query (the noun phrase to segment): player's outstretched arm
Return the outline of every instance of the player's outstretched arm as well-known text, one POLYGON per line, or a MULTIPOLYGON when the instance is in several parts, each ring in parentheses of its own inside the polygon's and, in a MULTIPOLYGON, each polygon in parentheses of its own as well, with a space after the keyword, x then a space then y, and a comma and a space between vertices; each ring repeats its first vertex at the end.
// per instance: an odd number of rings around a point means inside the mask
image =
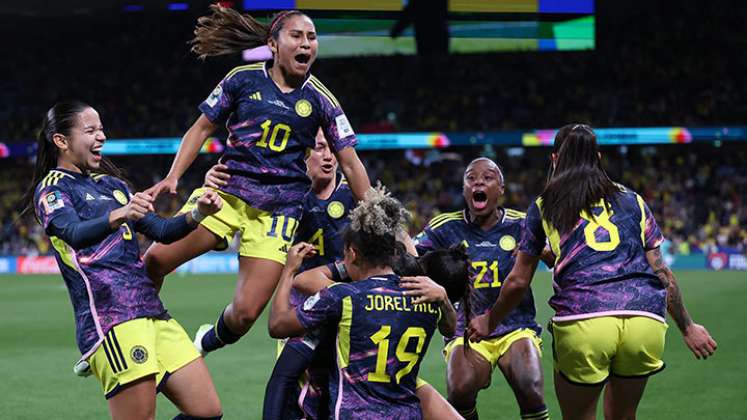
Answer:
POLYGON ((671 270, 664 261, 659 247, 646 252, 646 257, 651 267, 663 285, 667 290, 667 311, 674 320, 682 334, 685 342, 688 347, 698 359, 704 359, 712 355, 717 348, 717 344, 710 335, 706 328, 701 325, 694 323, 691 317, 685 307, 680 288, 671 270))
POLYGON ((282 271, 278 287, 272 302, 268 324, 269 335, 273 338, 283 338, 301 335, 305 331, 296 314, 295 308, 290 305, 289 299, 293 278, 298 271, 304 257, 312 255, 315 251, 315 247, 309 243, 301 242, 291 247, 288 253, 286 264, 282 271))
POLYGON ((185 134, 182 140, 169 172, 165 178, 144 192, 146 192, 156 198, 166 190, 171 194, 176 194, 176 188, 179 180, 196 158, 206 138, 210 136, 217 128, 203 113, 200 116, 185 134))
POLYGON ((354 197, 356 201, 360 201, 364 200, 366 194, 371 187, 369 178, 365 168, 353 147, 346 147, 335 154, 340 168, 344 174, 352 191, 354 197))
POLYGON ((468 328, 467 333, 471 341, 479 341, 483 338, 489 335, 508 314, 519 305, 531 282, 540 258, 539 256, 534 256, 520 250, 518 256, 513 268, 504 281, 498 299, 488 312, 472 319, 468 328))
POLYGON ((220 210, 222 206, 222 202, 220 196, 214 191, 208 190, 199 197, 197 201, 197 206, 189 213, 175 216, 171 218, 165 219, 151 212, 147 213, 143 218, 135 222, 135 229, 146 236, 155 241, 168 244, 181 239, 195 229, 199 222, 208 216, 214 214, 220 210))

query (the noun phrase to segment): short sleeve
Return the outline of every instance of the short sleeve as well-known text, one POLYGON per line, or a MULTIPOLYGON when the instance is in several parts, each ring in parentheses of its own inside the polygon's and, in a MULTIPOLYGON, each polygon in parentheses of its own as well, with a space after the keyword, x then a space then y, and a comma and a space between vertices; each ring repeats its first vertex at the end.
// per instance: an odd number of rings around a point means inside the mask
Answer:
POLYGON ((644 242, 644 247, 646 251, 652 250, 658 248, 664 240, 663 235, 648 205, 640 199, 642 204, 644 221, 642 225, 644 242))
POLYGON ((432 251, 438 249, 447 248, 442 243, 440 236, 429 226, 428 226, 413 239, 418 255, 422 255, 427 252, 432 251))
POLYGON ((52 186, 41 189, 35 196, 35 210, 37 217, 45 230, 49 234, 48 229, 53 221, 59 219, 63 220, 66 219, 77 220, 79 219, 75 210, 71 196, 57 186, 52 186))
POLYGON ((541 255, 546 243, 546 233, 545 233, 542 221, 542 215, 538 204, 536 201, 528 208, 523 227, 519 250, 533 256, 539 256, 541 255))
POLYGON ((326 87, 323 86, 317 79, 313 78, 310 82, 312 87, 318 95, 321 109, 321 119, 320 124, 326 138, 333 152, 338 152, 348 147, 353 147, 357 145, 357 138, 348 119, 337 100, 326 87))
POLYGON ((199 110, 214 124, 221 124, 225 123, 234 108, 234 101, 237 96, 238 86, 238 79, 235 74, 229 73, 215 88, 205 100, 199 106, 199 110))
POLYGON ((342 310, 342 294, 338 292, 340 286, 332 286, 332 288, 326 288, 307 298, 303 304, 296 307, 297 318, 306 331, 310 331, 324 325, 335 323, 340 319, 342 310))

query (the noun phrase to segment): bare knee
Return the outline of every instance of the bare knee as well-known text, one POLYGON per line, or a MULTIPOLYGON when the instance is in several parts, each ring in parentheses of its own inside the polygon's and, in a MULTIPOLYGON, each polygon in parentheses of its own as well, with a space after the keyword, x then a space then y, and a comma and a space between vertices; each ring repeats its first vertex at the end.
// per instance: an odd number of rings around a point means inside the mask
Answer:
POLYGON ((110 402, 110 409, 113 420, 139 420, 143 419, 148 420, 155 420, 156 411, 155 402, 155 398, 153 403, 139 403, 132 403, 123 401, 119 401, 115 403, 110 402))
POLYGON ((199 418, 213 418, 217 417, 222 416, 222 408, 219 400, 217 396, 214 398, 206 399, 200 403, 198 407, 191 408, 184 413, 189 416, 199 418))
POLYGON ((254 324, 261 314, 265 304, 259 304, 250 299, 234 299, 229 311, 225 311, 228 316, 225 318, 230 318, 231 327, 237 328, 236 333, 242 333, 247 331, 254 324))
POLYGON ((452 405, 458 408, 468 408, 473 406, 476 402, 477 395, 480 389, 479 385, 475 383, 474 378, 467 377, 470 375, 453 375, 453 377, 448 378, 447 390, 448 400, 452 405))

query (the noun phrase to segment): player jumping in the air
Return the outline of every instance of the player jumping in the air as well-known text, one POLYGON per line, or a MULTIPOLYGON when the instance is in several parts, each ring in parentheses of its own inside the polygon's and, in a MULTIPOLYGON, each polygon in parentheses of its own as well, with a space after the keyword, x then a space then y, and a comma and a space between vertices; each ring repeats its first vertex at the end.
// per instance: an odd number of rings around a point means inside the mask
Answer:
POLYGON ((175 419, 218 419, 222 417, 220 403, 207 367, 184 330, 167 312, 158 296, 154 283, 146 274, 135 233, 141 233, 156 241, 171 242, 180 239, 196 228, 198 222, 221 209, 221 199, 215 192, 207 191, 198 196, 194 211, 169 219, 162 219, 153 213, 153 197, 146 193, 132 195, 119 170, 102 156, 101 151, 106 139, 98 113, 92 107, 79 102, 57 103, 47 113, 39 135, 36 167, 27 203, 35 206, 36 215, 54 246, 56 260, 69 292, 75 314, 77 344, 82 354, 81 361, 87 363, 101 383, 112 417, 116 419, 154 419, 157 390, 162 392, 183 412, 175 419))
POLYGON ((522 418, 537 420, 549 418, 543 395, 543 378, 541 366, 540 337, 541 327, 535 322, 535 306, 530 288, 522 296, 520 305, 502 323, 495 325, 485 340, 466 349, 463 336, 470 316, 481 314, 490 307, 500 292, 503 281, 515 262, 515 249, 521 237, 524 221, 524 213, 498 206, 498 201, 504 190, 504 176, 498 165, 488 158, 477 158, 468 165, 463 178, 463 194, 467 210, 437 215, 415 240, 419 253, 463 243, 471 261, 470 306, 461 304, 459 308, 459 321, 456 334, 448 338, 444 352, 447 363, 447 378, 448 400, 466 419, 478 419, 476 404, 478 392, 490 385, 493 369, 498 366, 515 394, 522 418))
MULTIPOLYGON (((167 177, 147 191, 155 197, 166 190, 174 194, 179 179, 196 157, 204 139, 225 123, 229 133, 226 151, 219 162, 228 167, 230 179, 218 192, 225 204, 220 212, 203 220, 195 231, 182 240, 170 245, 156 244, 149 249, 145 257, 149 274, 158 281, 182 263, 217 247, 240 232, 238 285, 232 301, 219 316, 215 325, 198 331, 195 344, 205 353, 235 342, 251 328, 275 290, 301 211, 302 200, 310 185, 304 162, 305 150, 314 147, 317 131, 321 127, 356 198, 361 200, 370 186, 368 177, 354 149, 356 137, 337 100, 322 83, 308 72, 316 57, 318 44, 314 23, 304 14, 297 11, 280 12, 269 25, 263 25, 250 16, 214 4, 213 15, 199 18, 193 49, 201 58, 235 52, 267 44, 274 55, 271 61, 238 67, 229 72, 199 108, 202 114, 185 135, 167 177)), ((188 209, 203 190, 197 189, 183 211, 188 209)))
POLYGON ((551 323, 555 372, 555 387, 564 419, 595 419, 599 394, 605 387, 604 406, 605 418, 633 419, 649 376, 661 371, 666 329, 665 314, 667 310, 675 321, 691 351, 699 358, 713 355, 717 345, 704 327, 693 322, 684 306, 681 293, 672 273, 662 260, 659 247, 664 239, 650 210, 638 194, 612 181, 601 166, 601 157, 593 130, 587 124, 566 125, 558 131, 551 157, 550 176, 543 192, 528 210, 525 231, 514 268, 506 278, 499 297, 489 312, 471 320, 468 332, 471 340, 482 340, 520 304, 528 289, 545 244, 548 240, 556 258, 553 278, 555 292, 549 303, 556 312, 551 323))

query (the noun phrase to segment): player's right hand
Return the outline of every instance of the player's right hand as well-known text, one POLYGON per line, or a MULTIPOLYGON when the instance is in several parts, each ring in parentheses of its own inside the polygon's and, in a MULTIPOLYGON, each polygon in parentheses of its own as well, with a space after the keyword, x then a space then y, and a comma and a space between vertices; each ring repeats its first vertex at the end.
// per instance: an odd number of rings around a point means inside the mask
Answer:
POLYGON ((299 242, 299 243, 291 247, 289 251, 288 251, 285 269, 291 271, 289 272, 296 273, 299 269, 301 264, 304 258, 312 256, 316 253, 316 248, 311 244, 304 242, 299 242))
POLYGON ((479 342, 490 334, 489 319, 489 315, 490 314, 487 313, 474 317, 470 322, 467 328, 467 334, 469 341, 475 342, 479 342))
POLYGON ((178 179, 174 178, 167 177, 165 178, 148 189, 144 191, 144 193, 150 195, 154 200, 158 198, 163 192, 167 191, 169 194, 174 195, 176 194, 177 190, 178 179))
POLYGON ((714 354, 717 348, 717 344, 710 335, 705 327, 695 323, 690 324, 683 335, 683 337, 685 342, 688 347, 698 359, 705 359, 714 354))
POLYGON ((223 164, 216 164, 209 169, 205 176, 203 186, 215 189, 219 189, 227 185, 230 175, 227 171, 228 171, 228 167, 223 164))
POLYGON ((124 205, 125 218, 129 220, 137 220, 141 219, 149 212, 154 212, 155 210, 153 204, 155 198, 146 192, 139 192, 133 195, 129 203, 125 207, 124 205))

